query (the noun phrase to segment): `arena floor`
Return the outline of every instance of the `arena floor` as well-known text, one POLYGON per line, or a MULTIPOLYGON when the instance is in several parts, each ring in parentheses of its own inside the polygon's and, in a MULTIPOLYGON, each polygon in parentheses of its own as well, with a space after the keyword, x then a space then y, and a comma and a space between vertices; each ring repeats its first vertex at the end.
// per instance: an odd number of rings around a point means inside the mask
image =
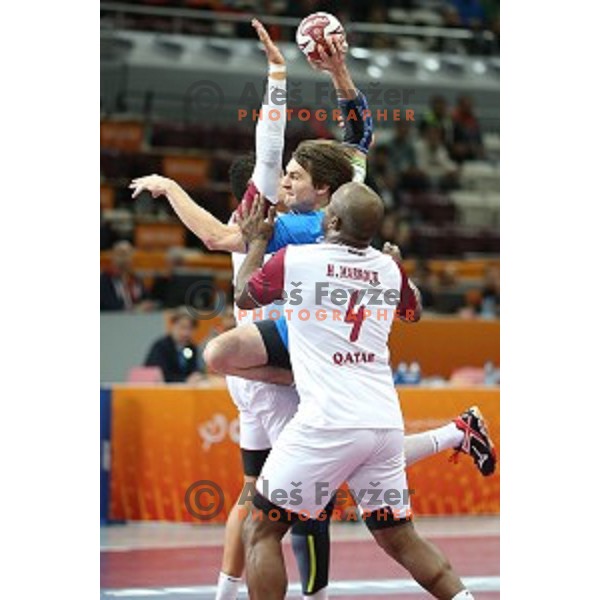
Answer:
MULTIPOLYGON (((163 523, 136 523, 101 527, 101 599, 106 600, 117 598, 144 600, 214 600, 215 585, 220 565, 224 526, 163 523)), ((410 577, 406 571, 397 565, 376 546, 366 528, 360 523, 335 523, 332 527, 332 560, 329 596, 341 599, 357 598, 379 600, 397 598, 416 599, 429 597, 410 577)), ((500 598, 500 578, 499 517, 420 518, 415 522, 419 531, 434 542, 447 554, 456 570, 478 600, 496 600, 500 598)), ((284 548, 290 584, 287 598, 301 598, 298 575, 290 545, 287 541, 284 548)), ((239 597, 248 598, 244 587, 239 597)))

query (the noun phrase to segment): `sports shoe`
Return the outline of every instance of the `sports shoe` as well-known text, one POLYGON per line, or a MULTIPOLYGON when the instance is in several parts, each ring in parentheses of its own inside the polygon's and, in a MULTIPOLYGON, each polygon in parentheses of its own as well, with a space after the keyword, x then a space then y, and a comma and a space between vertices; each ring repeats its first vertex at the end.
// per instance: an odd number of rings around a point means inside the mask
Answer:
POLYGON ((471 456, 474 461, 476 466, 483 476, 488 476, 494 473, 496 464, 496 455, 493 443, 489 436, 484 418, 477 406, 473 406, 454 420, 457 427, 465 433, 462 444, 455 449, 455 453, 452 457, 456 463, 458 458, 458 454, 462 452, 471 456))

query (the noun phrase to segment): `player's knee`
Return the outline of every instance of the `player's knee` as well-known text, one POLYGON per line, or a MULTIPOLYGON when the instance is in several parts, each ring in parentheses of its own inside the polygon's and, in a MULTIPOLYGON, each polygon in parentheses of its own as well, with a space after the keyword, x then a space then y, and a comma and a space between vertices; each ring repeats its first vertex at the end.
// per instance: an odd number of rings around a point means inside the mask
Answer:
POLYGON ((373 536, 380 547, 389 555, 399 560, 409 552, 411 547, 415 541, 415 537, 416 533, 411 523, 404 523, 404 524, 386 528, 372 530, 373 536))
POLYGON ((269 521, 265 516, 263 512, 253 507, 244 522, 242 530, 242 537, 245 548, 248 550, 252 548, 262 541, 271 537, 276 537, 277 534, 274 530, 269 521))
POLYGON ((256 543, 257 535, 258 537, 257 526, 257 521, 252 518, 252 509, 249 514, 245 520, 243 524, 242 531, 242 539, 244 546, 247 550, 256 543))
POLYGON ((205 363, 208 369, 214 372, 225 374, 229 365, 225 344, 218 338, 209 341, 204 350, 203 357, 205 363))

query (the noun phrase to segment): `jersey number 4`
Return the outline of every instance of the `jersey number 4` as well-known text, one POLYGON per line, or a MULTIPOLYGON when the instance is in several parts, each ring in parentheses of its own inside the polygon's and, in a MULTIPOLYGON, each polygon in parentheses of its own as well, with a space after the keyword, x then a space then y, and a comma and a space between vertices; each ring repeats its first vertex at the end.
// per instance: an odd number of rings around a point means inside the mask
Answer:
POLYGON ((359 336, 362 325, 365 318, 365 305, 360 305, 357 311, 355 310, 355 306, 358 296, 358 291, 355 291, 351 294, 348 308, 344 320, 347 323, 354 323, 350 335, 350 342, 356 342, 359 336))

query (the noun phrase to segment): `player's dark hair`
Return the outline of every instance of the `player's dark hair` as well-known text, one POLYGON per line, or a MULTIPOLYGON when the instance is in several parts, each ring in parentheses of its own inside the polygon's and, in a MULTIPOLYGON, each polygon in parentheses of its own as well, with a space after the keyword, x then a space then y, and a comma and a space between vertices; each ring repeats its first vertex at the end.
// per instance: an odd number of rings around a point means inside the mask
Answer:
POLYGON ((293 154, 293 158, 311 175, 313 186, 317 188, 328 184, 331 195, 343 184, 353 180, 353 169, 348 150, 341 144, 327 140, 308 140, 300 143, 293 154))
POLYGON ((231 164, 229 170, 229 179, 232 192, 239 203, 242 199, 246 190, 248 183, 252 176, 256 160, 255 152, 250 152, 235 159, 231 164))
POLYGON ((180 306, 173 311, 170 316, 170 321, 171 325, 173 325, 182 319, 187 319, 191 322, 193 327, 196 327, 197 323, 197 319, 194 316, 193 317, 185 306, 180 306))

